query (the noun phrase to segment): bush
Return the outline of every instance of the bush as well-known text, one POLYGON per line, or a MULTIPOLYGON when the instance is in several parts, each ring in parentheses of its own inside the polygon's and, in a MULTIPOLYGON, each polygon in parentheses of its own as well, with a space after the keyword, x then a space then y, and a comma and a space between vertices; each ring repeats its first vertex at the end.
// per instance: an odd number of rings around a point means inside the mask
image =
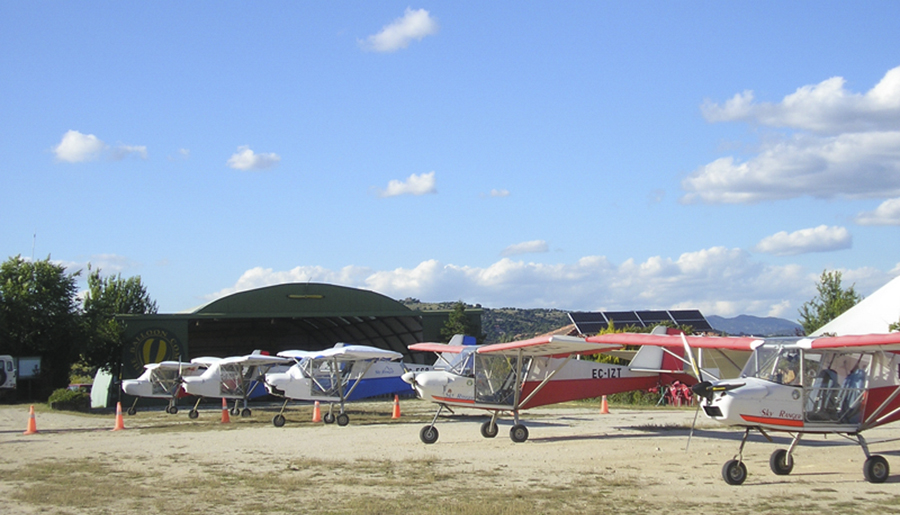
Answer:
POLYGON ((86 412, 90 410, 90 394, 86 392, 66 389, 56 389, 50 396, 48 400, 51 408, 57 410, 81 411, 86 412))

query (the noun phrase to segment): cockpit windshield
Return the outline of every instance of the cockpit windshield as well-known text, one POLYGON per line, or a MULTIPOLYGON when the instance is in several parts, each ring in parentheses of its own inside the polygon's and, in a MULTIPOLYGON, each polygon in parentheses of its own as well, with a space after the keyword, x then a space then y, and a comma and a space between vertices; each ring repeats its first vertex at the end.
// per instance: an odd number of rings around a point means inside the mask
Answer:
POLYGON ((801 364, 801 351, 794 347, 788 347, 780 346, 763 346, 758 348, 747 362, 740 377, 755 377, 781 384, 790 385, 800 385, 803 368, 801 364))
POLYGON ((466 377, 474 377, 474 360, 476 348, 473 347, 462 350, 452 361, 450 361, 448 370, 455 374, 466 377))

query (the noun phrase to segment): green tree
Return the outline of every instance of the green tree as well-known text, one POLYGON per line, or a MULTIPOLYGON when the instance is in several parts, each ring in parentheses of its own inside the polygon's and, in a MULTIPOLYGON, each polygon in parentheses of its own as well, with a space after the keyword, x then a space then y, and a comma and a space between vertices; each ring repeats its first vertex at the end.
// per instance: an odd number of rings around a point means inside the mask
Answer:
POLYGON ((900 320, 897 321, 899 322, 895 322, 889 325, 889 331, 891 332, 896 331, 900 331, 900 320))
POLYGON ((117 377, 120 372, 124 342, 123 335, 125 327, 115 319, 115 315, 128 314, 156 314, 158 305, 149 296, 139 276, 122 279, 121 274, 101 278, 100 269, 90 272, 88 279, 88 288, 84 298, 83 321, 87 340, 82 356, 83 362, 92 369, 105 369, 117 377))
POLYGON ((51 263, 49 257, 42 261, 27 261, 20 256, 10 258, 0 265, 0 353, 16 356, 38 356, 42 358, 38 395, 45 397, 54 389, 66 387, 69 382, 69 370, 80 354, 84 344, 84 335, 79 317, 76 280, 80 272, 66 273, 64 266, 51 263))
POLYGON ((840 271, 823 271, 819 281, 816 286, 818 292, 817 296, 803 304, 799 310, 800 316, 799 322, 807 335, 815 331, 840 315, 863 299, 855 290, 853 284, 845 290, 842 285, 842 275, 840 271))
POLYGON ((478 336, 473 334, 469 320, 465 313, 466 305, 462 301, 458 301, 453 306, 447 321, 440 331, 441 337, 447 343, 454 335, 459 334, 478 336))

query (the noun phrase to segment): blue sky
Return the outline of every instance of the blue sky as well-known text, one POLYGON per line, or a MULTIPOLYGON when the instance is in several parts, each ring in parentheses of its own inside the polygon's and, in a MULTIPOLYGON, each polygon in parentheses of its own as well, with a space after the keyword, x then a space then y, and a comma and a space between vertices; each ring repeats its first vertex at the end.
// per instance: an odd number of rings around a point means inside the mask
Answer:
POLYGON ((281 282, 326 282, 368 289, 396 298, 479 303, 487 307, 556 308, 571 310, 697 308, 708 314, 796 317, 823 270, 839 270, 862 294, 869 294, 900 272, 900 2, 531 2, 526 6, 484 2, 197 2, 4 2, 0 28, 0 187, 4 192, 0 244, 3 256, 48 257, 77 271, 90 263, 106 274, 139 275, 163 312, 179 312, 236 291, 281 282))

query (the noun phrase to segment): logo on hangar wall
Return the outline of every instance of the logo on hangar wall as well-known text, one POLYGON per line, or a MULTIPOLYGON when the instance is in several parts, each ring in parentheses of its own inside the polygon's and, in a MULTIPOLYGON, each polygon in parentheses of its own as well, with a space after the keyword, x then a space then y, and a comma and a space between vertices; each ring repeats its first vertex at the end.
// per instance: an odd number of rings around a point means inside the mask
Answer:
POLYGON ((170 331, 160 328, 152 328, 141 331, 132 339, 128 353, 129 361, 135 371, 141 371, 146 364, 170 360, 180 360, 183 356, 183 348, 176 335, 170 331))

